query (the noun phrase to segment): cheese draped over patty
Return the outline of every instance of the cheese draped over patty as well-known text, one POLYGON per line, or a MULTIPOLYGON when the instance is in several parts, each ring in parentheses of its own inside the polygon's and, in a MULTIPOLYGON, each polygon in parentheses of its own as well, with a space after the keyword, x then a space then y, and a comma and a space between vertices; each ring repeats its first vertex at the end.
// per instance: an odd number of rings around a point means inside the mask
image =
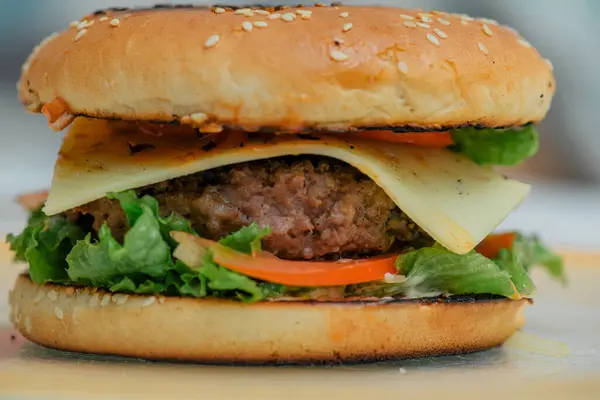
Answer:
POLYGON ((489 168, 477 165, 462 155, 443 148, 427 148, 404 144, 363 140, 350 133, 332 136, 273 135, 256 135, 239 132, 202 136, 181 130, 153 131, 142 130, 134 123, 78 118, 72 125, 64 140, 55 169, 53 180, 44 210, 49 215, 60 213, 106 196, 110 192, 117 192, 140 187, 218 167, 249 161, 292 155, 316 155, 334 158, 352 165, 377 183, 403 212, 444 247, 458 254, 467 253, 501 223, 507 216, 526 196, 530 189, 529 185, 507 178, 489 168))

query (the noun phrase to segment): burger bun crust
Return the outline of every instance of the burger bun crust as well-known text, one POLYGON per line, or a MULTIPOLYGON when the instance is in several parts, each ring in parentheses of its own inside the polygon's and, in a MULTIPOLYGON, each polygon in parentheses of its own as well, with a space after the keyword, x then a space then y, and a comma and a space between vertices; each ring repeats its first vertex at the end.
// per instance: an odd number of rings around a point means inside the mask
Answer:
MULTIPOLYGON (((490 20, 479 20, 453 14, 381 7, 339 7, 292 8, 260 14, 255 10, 243 15, 228 9, 222 12, 200 7, 107 12, 89 16, 73 26, 43 42, 25 63, 18 88, 20 99, 32 111, 41 111, 44 105, 59 101, 66 114, 113 119, 172 121, 195 125, 206 130, 235 129, 255 130, 267 128, 293 132, 305 130, 348 130, 378 127, 403 130, 435 130, 467 125, 497 127, 514 126, 540 121, 548 111, 555 88, 551 65, 517 33, 490 20)), ((62 128, 70 119, 63 118, 60 123, 62 128)))
POLYGON ((473 352, 501 345, 524 323, 523 310, 528 301, 498 300, 461 301, 409 300, 389 302, 265 302, 247 304, 237 301, 114 294, 100 290, 33 283, 27 275, 21 275, 10 297, 11 319, 16 328, 29 340, 47 347, 64 350, 155 359, 181 360, 212 363, 321 363, 370 361, 473 352))

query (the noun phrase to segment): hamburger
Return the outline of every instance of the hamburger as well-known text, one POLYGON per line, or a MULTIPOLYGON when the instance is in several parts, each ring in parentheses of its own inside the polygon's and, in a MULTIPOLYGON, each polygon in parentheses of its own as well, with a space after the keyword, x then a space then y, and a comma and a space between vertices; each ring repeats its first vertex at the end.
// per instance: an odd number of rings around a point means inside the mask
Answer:
POLYGON ((66 130, 49 191, 23 199, 32 212, 23 233, 7 237, 18 261, 28 262, 28 271, 19 277, 10 296, 12 323, 29 340, 56 349, 157 359, 244 363, 350 362, 472 352, 499 346, 524 324, 523 311, 536 292, 528 271, 539 264, 557 279, 564 280, 562 262, 537 237, 515 232, 492 233, 529 193, 530 186, 497 172, 495 167, 517 165, 537 153, 539 137, 534 127, 548 112, 555 87, 551 65, 518 33, 493 21, 436 11, 318 5, 314 7, 217 7, 161 6, 150 9, 108 9, 87 16, 41 43, 24 65, 17 93, 28 110, 45 114, 53 131, 66 130))

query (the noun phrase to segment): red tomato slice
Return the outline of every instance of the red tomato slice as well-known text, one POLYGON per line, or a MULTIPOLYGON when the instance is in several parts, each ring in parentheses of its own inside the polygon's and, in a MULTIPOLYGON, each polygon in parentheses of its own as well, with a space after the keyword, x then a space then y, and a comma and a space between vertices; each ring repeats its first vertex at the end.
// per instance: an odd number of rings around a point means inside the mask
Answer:
POLYGON ((484 256, 491 259, 496 258, 502 249, 511 249, 513 245, 515 238, 515 232, 505 232, 507 233, 492 234, 488 235, 476 248, 475 250, 484 256))
POLYGON ((48 195, 48 191, 40 191, 36 192, 27 193, 19 196, 18 195, 17 202, 24 210, 28 211, 32 211, 37 209, 44 205, 48 195))
MULTIPOLYGON (((420 132, 398 133, 390 131, 382 131, 375 130, 371 131, 367 131, 359 132, 355 134, 351 134, 356 137, 373 140, 400 143, 415 144, 413 145, 428 147, 447 147, 454 144, 450 132, 420 132)), ((351 135, 349 134, 344 132, 344 135, 351 135)))
MULTIPOLYGON (((268 253, 261 253, 254 256, 235 251, 216 242, 181 232, 172 232, 173 237, 183 248, 177 250, 182 260, 187 263, 184 254, 200 255, 207 249, 211 249, 214 261, 218 264, 229 269, 251 277, 269 282, 293 286, 336 286, 370 282, 383 279, 386 273, 397 274, 395 263, 397 255, 377 257, 366 259, 323 262, 317 261, 292 261, 280 259, 268 253)), ((189 261, 193 264, 194 260, 189 261)))

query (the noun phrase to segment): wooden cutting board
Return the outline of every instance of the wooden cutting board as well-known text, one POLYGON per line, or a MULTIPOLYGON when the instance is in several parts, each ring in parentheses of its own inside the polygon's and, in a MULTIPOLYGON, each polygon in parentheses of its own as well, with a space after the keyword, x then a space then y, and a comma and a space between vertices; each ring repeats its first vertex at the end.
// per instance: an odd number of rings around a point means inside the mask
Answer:
MULTIPOLYGON (((395 361, 375 364, 327 367, 244 367, 208 366, 178 363, 148 362, 140 360, 62 352, 46 349, 26 341, 7 325, 6 294, 0 294, 0 398, 37 399, 154 399, 202 398, 287 399, 326 398, 357 399, 409 398, 480 399, 534 398, 555 399, 571 397, 578 399, 600 399, 600 300, 597 295, 600 278, 600 254, 564 251, 571 283, 564 289, 540 272, 533 273, 539 292, 534 305, 527 312, 528 322, 524 330, 504 347, 470 355, 395 361)), ((7 251, 4 247, 0 252, 0 291, 7 291, 20 268, 11 264, 7 251)))

